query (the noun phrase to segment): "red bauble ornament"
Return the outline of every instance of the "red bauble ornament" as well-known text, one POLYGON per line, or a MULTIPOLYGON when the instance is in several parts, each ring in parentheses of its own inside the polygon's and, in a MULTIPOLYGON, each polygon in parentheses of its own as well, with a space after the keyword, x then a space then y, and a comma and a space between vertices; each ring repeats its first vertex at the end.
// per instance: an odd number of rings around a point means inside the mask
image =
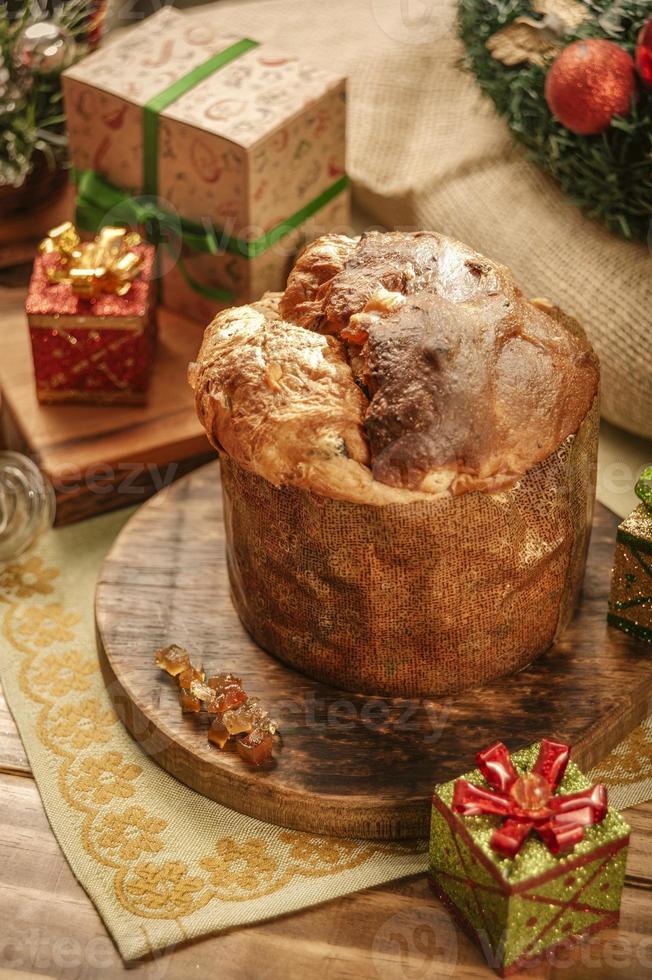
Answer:
POLYGON ((545 84, 545 95, 548 106, 555 117, 568 129, 577 134, 588 135, 600 133, 608 127, 614 115, 624 115, 628 113, 636 87, 636 80, 634 63, 630 55, 616 44, 602 39, 590 39, 572 43, 556 58, 548 72, 545 84))
POLYGON ((636 68, 644 84, 647 88, 652 89, 652 17, 643 27, 638 36, 635 55, 636 68))

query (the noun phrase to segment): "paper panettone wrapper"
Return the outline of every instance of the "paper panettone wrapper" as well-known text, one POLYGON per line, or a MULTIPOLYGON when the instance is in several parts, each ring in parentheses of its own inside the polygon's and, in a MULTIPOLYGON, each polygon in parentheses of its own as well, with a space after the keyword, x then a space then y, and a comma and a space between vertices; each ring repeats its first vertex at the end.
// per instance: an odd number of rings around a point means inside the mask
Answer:
POLYGON ((578 431, 566 439, 552 455, 529 470, 511 490, 493 494, 473 492, 456 497, 387 505, 361 505, 319 496, 291 486, 278 487, 239 466, 229 455, 221 454, 227 556, 233 603, 245 627, 260 646, 300 671, 321 681, 356 692, 403 696, 434 696, 456 692, 522 668, 548 648, 568 623, 581 588, 593 514, 599 415, 597 397, 578 431))

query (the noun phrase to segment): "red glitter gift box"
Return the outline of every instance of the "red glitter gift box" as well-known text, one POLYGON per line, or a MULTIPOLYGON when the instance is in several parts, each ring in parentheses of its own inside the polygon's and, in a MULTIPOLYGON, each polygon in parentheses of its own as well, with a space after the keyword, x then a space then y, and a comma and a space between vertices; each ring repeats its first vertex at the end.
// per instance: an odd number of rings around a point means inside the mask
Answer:
MULTIPOLYGON (((139 243, 130 245, 128 256, 137 267, 137 274, 129 281, 113 281, 113 288, 87 289, 85 295, 67 275, 65 257, 57 251, 44 251, 36 257, 26 303, 26 310, 32 346, 37 396, 40 402, 82 402, 100 404, 143 404, 146 400, 156 341, 155 296, 156 286, 152 278, 154 247, 139 243)), ((96 270, 88 270, 92 283, 98 282, 96 270)), ((66 225, 66 235, 73 227, 66 225)))

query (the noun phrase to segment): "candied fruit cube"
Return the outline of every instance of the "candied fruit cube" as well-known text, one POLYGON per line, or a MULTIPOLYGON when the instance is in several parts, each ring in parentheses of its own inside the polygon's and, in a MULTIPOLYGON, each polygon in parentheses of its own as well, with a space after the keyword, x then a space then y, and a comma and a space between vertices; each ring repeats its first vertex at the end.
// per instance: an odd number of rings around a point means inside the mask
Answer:
POLYGON ((276 732, 276 724, 259 702, 258 697, 249 697, 243 688, 240 678, 228 672, 206 677, 204 670, 192 664, 187 650, 175 644, 158 650, 155 656, 157 664, 177 681, 179 702, 183 713, 199 714, 203 709, 209 714, 211 723, 207 733, 208 742, 223 750, 236 750, 245 761, 254 766, 260 766, 273 755, 273 737, 276 732))
POLYGON ((190 685, 190 693, 205 705, 214 704, 216 699, 215 691, 207 685, 200 681, 193 680, 190 685))
POLYGON ((247 704, 252 706, 253 728, 268 732, 272 735, 276 734, 278 727, 277 722, 270 717, 269 712, 260 705, 257 698, 251 698, 247 704))
POLYGON ((256 729, 246 735, 242 736, 236 740, 236 748, 239 755, 248 763, 255 766, 259 766, 267 761, 271 758, 273 750, 273 739, 271 733, 256 729))
POLYGON ((172 677, 176 677, 181 673, 191 667, 190 659, 187 650, 173 643, 172 645, 158 650, 155 656, 156 663, 172 677))
POLYGON ((217 675, 212 676, 207 679, 206 683, 217 692, 222 691, 227 687, 235 685, 241 687, 241 679, 230 673, 222 673, 217 675))
POLYGON ((188 690, 183 688, 179 688, 179 702, 183 713, 198 713, 201 707, 201 703, 199 699, 188 690))
POLYGON ((340 334, 342 339, 355 346, 363 346, 368 338, 368 330, 363 327, 362 323, 359 319, 354 323, 352 318, 348 326, 344 327, 340 334))
POLYGON ((224 724, 231 735, 233 735, 251 732, 254 726, 254 713, 255 705, 251 706, 248 702, 235 708, 225 711, 222 716, 224 724))
POLYGON ((233 684, 216 693, 216 699, 219 711, 223 713, 244 704, 248 699, 247 695, 240 685, 233 684))
POLYGON ((204 671, 195 667, 191 664, 190 666, 177 675, 177 681, 179 686, 189 690, 193 682, 203 682, 205 677, 204 671))
POLYGON ((223 722, 221 717, 217 716, 213 721, 208 731, 207 735, 209 742, 217 745, 220 749, 224 749, 230 737, 230 734, 223 722))

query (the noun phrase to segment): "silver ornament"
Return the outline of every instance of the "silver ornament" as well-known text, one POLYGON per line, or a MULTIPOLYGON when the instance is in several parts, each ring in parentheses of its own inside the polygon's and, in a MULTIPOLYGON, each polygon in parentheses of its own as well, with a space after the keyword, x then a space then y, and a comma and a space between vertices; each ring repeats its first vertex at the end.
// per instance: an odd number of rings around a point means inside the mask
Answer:
POLYGON ((19 34, 14 45, 14 59, 17 68, 35 74, 46 75, 61 72, 75 60, 76 42, 66 29, 47 19, 27 25, 19 34))
POLYGON ((17 105, 23 94, 23 92, 13 80, 0 51, 0 116, 12 114, 16 109, 17 105))

